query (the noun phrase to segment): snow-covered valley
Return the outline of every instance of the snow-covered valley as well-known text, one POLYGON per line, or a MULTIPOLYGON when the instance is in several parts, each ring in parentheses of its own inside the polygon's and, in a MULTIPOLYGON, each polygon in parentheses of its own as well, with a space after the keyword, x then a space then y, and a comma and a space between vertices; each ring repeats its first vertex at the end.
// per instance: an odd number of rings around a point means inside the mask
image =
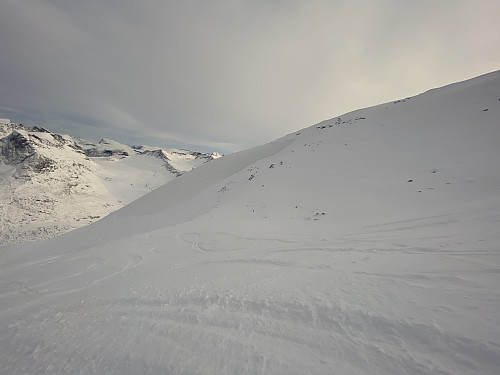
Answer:
POLYGON ((7 119, 0 119, 0 215, 0 245, 19 243, 30 240, 49 238, 96 221, 187 171, 221 155, 215 154, 205 154, 183 150, 163 150, 158 148, 143 146, 133 148, 115 141, 103 139, 99 143, 52 133, 42 128, 35 127, 31 128, 12 123, 7 119))
POLYGON ((7 374, 438 374, 499 374, 500 366, 500 70, 483 76, 430 91, 420 95, 348 113, 286 136, 271 143, 214 160, 168 182, 99 221, 53 239, 0 249, 0 372, 7 374))

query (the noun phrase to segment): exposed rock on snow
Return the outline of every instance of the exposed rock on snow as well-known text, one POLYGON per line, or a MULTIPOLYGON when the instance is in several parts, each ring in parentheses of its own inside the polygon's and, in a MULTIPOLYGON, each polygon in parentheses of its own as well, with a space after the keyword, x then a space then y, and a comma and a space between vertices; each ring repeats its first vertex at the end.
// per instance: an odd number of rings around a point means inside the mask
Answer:
POLYGON ((35 155, 35 150, 29 143, 28 139, 16 131, 14 130, 11 134, 4 138, 0 139, 0 150, 1 156, 5 164, 9 165, 16 164, 20 164, 26 160, 26 159, 35 155))

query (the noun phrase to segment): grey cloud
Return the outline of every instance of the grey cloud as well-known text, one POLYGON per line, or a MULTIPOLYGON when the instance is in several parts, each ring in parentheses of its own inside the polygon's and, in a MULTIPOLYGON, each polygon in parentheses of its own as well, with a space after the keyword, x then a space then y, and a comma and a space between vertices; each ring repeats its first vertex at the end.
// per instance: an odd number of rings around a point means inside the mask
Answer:
POLYGON ((176 143, 201 149, 220 147, 220 151, 229 152, 266 142, 298 129, 354 109, 417 93, 427 89, 497 69, 500 58, 499 33, 494 16, 500 9, 497 1, 439 1, 403 2, 394 0, 378 1, 179 1, 7 0, 0 5, 0 75, 1 79, 0 106, 12 111, 0 110, 0 115, 11 114, 17 122, 28 120, 59 131, 76 131, 78 135, 97 138, 104 136, 127 141, 142 140, 155 144, 176 143))

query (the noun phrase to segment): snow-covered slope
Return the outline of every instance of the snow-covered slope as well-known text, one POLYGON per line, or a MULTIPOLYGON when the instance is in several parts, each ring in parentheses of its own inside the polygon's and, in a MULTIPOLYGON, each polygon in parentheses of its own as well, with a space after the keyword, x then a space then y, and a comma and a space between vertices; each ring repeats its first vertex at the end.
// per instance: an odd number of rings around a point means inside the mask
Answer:
POLYGON ((143 150, 139 147, 134 148, 109 140, 102 140, 98 143, 52 133, 44 129, 35 127, 28 128, 18 124, 13 124, 7 119, 0 119, 0 245, 52 237, 93 222, 198 165, 219 156, 187 151, 180 157, 178 150, 167 151, 156 148, 150 148, 143 150))
POLYGON ((287 136, 272 143, 221 158, 189 172, 95 223, 48 241, 1 249, 0 282, 0 362, 5 373, 73 374, 309 374, 500 374, 500 71, 431 91, 417 96, 349 113, 287 136))

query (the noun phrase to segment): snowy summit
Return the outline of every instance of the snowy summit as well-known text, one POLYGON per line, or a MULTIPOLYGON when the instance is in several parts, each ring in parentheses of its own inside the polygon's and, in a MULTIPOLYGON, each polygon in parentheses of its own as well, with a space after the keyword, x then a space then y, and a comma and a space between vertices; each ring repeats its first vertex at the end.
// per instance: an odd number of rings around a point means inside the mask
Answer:
POLYGON ((0 119, 0 211, 2 218, 0 222, 0 246, 2 245, 53 237, 96 221, 187 171, 206 162, 220 157, 218 153, 208 154, 184 150, 163 150, 157 147, 139 146, 131 147, 112 140, 103 139, 99 142, 95 142, 54 133, 40 127, 29 127, 13 123, 8 119, 0 119))
POLYGON ((495 72, 407 98, 341 115, 262 146, 220 158, 188 172, 95 223, 51 240, 0 249, 0 363, 4 374, 412 374, 500 374, 500 71, 495 72))

